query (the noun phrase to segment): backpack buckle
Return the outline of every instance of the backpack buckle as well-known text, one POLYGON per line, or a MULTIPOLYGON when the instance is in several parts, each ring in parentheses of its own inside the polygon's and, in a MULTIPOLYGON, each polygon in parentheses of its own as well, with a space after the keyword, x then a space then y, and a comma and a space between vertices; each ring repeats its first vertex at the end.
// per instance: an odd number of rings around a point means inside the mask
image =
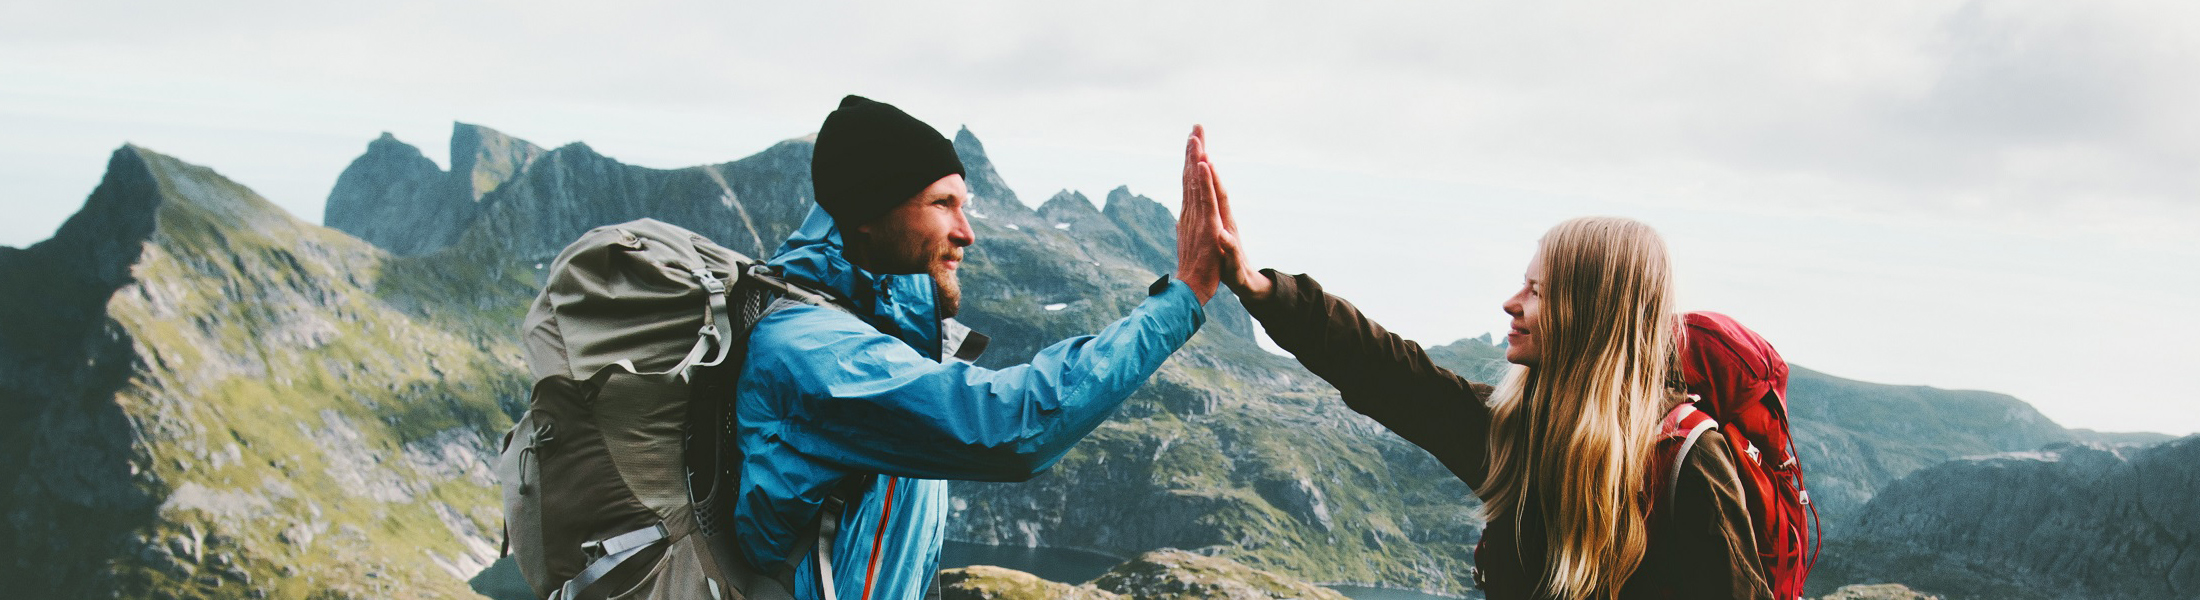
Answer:
POLYGON ((692 270, 690 274, 697 279, 700 284, 709 292, 713 294, 725 294, 727 289, 723 281, 716 277, 706 269, 697 268, 692 270))

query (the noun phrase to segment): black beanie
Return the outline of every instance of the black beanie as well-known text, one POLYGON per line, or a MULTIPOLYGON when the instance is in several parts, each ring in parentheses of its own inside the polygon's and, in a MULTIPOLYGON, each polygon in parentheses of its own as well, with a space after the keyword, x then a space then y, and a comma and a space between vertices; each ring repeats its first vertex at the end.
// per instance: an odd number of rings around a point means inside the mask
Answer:
POLYGON ((842 228, 850 228, 880 217, 942 177, 965 172, 951 142, 929 126, 893 106, 850 94, 826 119, 816 138, 811 169, 817 202, 842 228))

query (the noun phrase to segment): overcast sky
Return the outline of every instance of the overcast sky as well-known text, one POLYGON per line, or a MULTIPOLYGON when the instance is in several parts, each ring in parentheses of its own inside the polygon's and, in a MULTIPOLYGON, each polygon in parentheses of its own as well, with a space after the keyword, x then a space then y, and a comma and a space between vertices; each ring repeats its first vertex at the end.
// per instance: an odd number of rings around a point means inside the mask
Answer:
POLYGON ((1010 184, 1033 205, 1065 187, 1097 199, 1119 184, 1172 205, 1181 138, 1193 122, 1206 123, 1255 259, 1284 270, 1309 272, 1405 334, 1434 345, 1503 328, 1498 305, 1512 290, 1540 232, 1565 217, 1595 213, 1634 216, 1661 228, 1676 252, 1686 307, 1727 311, 1766 333, 1794 363, 1852 379, 2010 392, 2067 426, 2186 433, 2200 431, 2191 375, 2200 366, 2200 122, 2200 4, 2164 1, 1427 3, 1057 3, 625 2, 152 2, 0 0, 0 244, 24 246, 47 237, 98 182, 107 154, 127 140, 223 172, 316 223, 336 174, 386 130, 445 163, 451 121, 484 124, 549 147, 579 140, 626 162, 668 168, 736 159, 813 130, 842 94, 859 93, 896 104, 950 134, 965 124, 982 138, 1010 184))

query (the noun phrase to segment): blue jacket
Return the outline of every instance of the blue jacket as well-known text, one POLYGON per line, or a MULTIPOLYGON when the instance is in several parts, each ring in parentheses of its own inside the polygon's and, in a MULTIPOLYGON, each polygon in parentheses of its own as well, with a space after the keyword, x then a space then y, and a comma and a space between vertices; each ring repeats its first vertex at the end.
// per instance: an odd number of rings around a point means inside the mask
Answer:
MULTIPOLYGON (((779 564, 795 546, 835 485, 849 478, 879 474, 850 512, 834 542, 833 570, 837 600, 920 600, 937 567, 948 510, 948 479, 1018 482, 1045 470, 1098 425, 1200 327, 1205 314, 1188 286, 1176 280, 1096 335, 1070 338, 1044 349, 1027 363, 996 371, 941 359, 941 328, 929 275, 876 275, 855 267, 844 258, 841 236, 825 212, 815 209, 770 262, 786 276, 853 300, 861 317, 826 307, 798 306, 770 313, 754 327, 736 395, 744 458, 735 518, 743 550, 754 565, 779 564)), ((820 599, 814 561, 804 561, 796 577, 798 599, 820 599)))

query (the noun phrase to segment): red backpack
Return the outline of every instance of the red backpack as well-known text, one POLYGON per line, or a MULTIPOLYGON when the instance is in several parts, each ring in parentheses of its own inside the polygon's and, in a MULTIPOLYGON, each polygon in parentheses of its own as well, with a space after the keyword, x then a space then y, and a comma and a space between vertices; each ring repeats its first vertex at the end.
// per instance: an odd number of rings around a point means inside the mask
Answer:
POLYGON ((1683 378, 1692 399, 1674 408, 1661 422, 1660 462, 1664 497, 1672 496, 1685 455, 1704 431, 1716 429, 1726 438, 1746 497, 1757 547, 1776 599, 1800 599, 1808 573, 1817 559, 1821 532, 1815 507, 1809 500, 1791 437, 1785 395, 1789 374, 1787 364, 1765 339, 1723 314, 1693 311, 1683 317, 1684 335, 1681 348, 1683 378))

